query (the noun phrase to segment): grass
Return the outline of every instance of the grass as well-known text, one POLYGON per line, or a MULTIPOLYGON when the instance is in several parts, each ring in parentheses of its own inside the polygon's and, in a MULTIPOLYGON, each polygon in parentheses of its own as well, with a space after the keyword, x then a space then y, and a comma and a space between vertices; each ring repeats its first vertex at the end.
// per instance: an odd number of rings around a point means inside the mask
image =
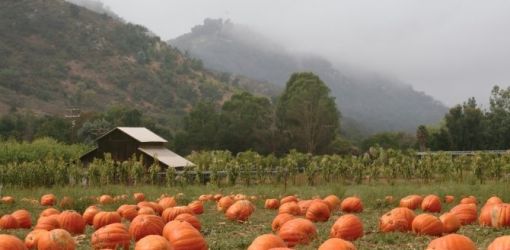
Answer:
MULTIPOLYGON (((304 199, 308 199, 318 195, 322 197, 333 193, 341 198, 355 194, 363 199, 365 210, 358 215, 364 223, 365 236, 354 242, 358 249, 370 249, 374 250, 393 249, 425 249, 428 244, 434 237, 418 236, 408 233, 379 233, 377 225, 380 216, 397 205, 399 199, 409 194, 436 194, 442 197, 447 194, 455 195, 457 202, 461 196, 475 195, 482 204, 489 196, 497 195, 505 201, 510 201, 510 186, 505 183, 493 183, 478 185, 446 183, 442 184, 401 184, 392 185, 382 184, 366 185, 347 185, 333 184, 310 187, 306 186, 289 186, 285 191, 283 186, 262 185, 246 187, 238 186, 220 188, 213 186, 192 186, 171 188, 152 186, 129 187, 121 186, 94 187, 90 188, 76 187, 63 187, 32 189, 4 188, 2 195, 13 195, 16 199, 16 203, 11 205, 0 204, 0 214, 10 213, 17 209, 23 208, 27 209, 32 213, 34 220, 44 208, 22 200, 23 198, 36 199, 46 193, 54 193, 58 197, 69 196, 75 199, 75 210, 82 211, 91 203, 87 200, 79 200, 80 197, 97 196, 104 194, 118 195, 139 192, 145 193, 147 199, 155 200, 162 194, 174 195, 180 193, 184 193, 178 204, 187 204, 202 194, 212 193, 233 194, 241 193, 259 197, 254 202, 257 208, 255 212, 247 223, 229 222, 221 213, 216 212, 215 204, 211 202, 205 203, 205 213, 199 216, 202 226, 202 232, 208 242, 210 249, 246 249, 253 239, 262 234, 271 232, 271 222, 278 211, 263 209, 265 198, 281 197, 285 195, 294 194, 304 199), (395 204, 387 205, 382 201, 387 194, 395 197, 395 204)), ((470 237, 480 249, 486 249, 489 243, 498 236, 510 234, 510 229, 496 229, 481 227, 476 224, 462 227, 459 233, 470 237)), ((343 214, 336 210, 328 222, 322 223, 316 223, 318 231, 318 237, 309 246, 299 246, 294 249, 317 249, 320 244, 327 239, 332 225, 337 218, 343 214)), ((79 245, 79 249, 90 249, 89 241, 92 231, 89 226, 86 236, 79 245)), ((0 230, 1 234, 14 234, 23 239, 29 230, 0 230)), ((121 204, 114 204, 103 208, 107 210, 114 210, 121 204)), ((449 210, 453 205, 443 205, 443 211, 449 210)))

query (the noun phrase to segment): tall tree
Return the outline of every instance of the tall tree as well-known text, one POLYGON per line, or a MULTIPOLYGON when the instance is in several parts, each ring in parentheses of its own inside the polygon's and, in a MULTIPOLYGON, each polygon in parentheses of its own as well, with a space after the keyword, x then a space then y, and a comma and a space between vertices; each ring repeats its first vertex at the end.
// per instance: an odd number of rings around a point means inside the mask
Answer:
POLYGON ((326 151, 329 146, 336 136, 339 125, 340 112, 336 108, 334 97, 330 97, 330 90, 319 77, 311 73, 306 72, 302 73, 294 73, 287 82, 285 90, 279 100, 277 107, 277 125, 285 139, 284 151, 294 148, 303 152, 314 153, 320 153, 326 151))
POLYGON ((476 150, 483 149, 484 122, 484 115, 481 109, 477 105, 475 98, 472 97, 462 105, 458 105, 450 109, 449 113, 445 115, 446 125, 449 132, 453 150, 476 150))
POLYGON ((184 132, 177 134, 175 140, 175 146, 179 153, 189 153, 190 150, 209 150, 218 148, 219 129, 220 123, 219 118, 219 114, 216 109, 214 104, 201 102, 200 101, 184 119, 184 132))
POLYGON ((417 130, 416 134, 416 138, 418 142, 420 151, 425 151, 428 139, 428 132, 427 128, 423 125, 420 125, 417 130))
POLYGON ((486 143, 490 149, 509 149, 510 147, 510 87, 503 89, 498 86, 494 86, 491 93, 490 102, 490 111, 486 114, 487 134, 487 138, 486 143))

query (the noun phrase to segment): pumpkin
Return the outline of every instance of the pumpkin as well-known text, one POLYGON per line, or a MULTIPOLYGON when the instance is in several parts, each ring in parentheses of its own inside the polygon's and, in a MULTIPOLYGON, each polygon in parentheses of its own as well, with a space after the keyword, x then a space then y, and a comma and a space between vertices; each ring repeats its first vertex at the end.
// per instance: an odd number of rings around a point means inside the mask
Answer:
POLYGON ((435 195, 427 195, 423 200, 421 204, 421 208, 423 211, 435 213, 441 211, 441 202, 439 197, 435 195))
POLYGON ((163 198, 159 200, 158 204, 163 208, 163 210, 168 208, 176 206, 177 203, 176 202, 174 197, 163 197, 163 198))
POLYGON ((273 219, 272 224, 272 230, 275 232, 277 232, 281 227, 286 222, 295 218, 293 215, 286 213, 283 213, 279 214, 273 219))
POLYGON ((234 200, 236 201, 243 200, 248 200, 248 197, 246 195, 242 194, 237 194, 234 196, 234 200))
POLYGON ((0 199, 0 203, 7 204, 13 204, 15 201, 14 197, 10 196, 5 196, 0 199))
POLYGON ((119 247, 128 250, 130 245, 131 237, 128 232, 126 228, 123 224, 119 223, 114 223, 105 226, 97 230, 92 234, 91 239, 91 244, 93 249, 103 249, 110 248, 115 249, 119 247))
POLYGON ((156 215, 156 213, 151 207, 145 206, 143 207, 141 207, 138 211, 138 215, 156 215))
POLYGON ((451 195, 445 195, 444 199, 445 203, 449 204, 453 202, 455 199, 455 197, 451 195))
POLYGON ((198 218, 192 214, 184 213, 176 216, 174 220, 183 221, 185 221, 189 223, 195 228, 200 231, 201 229, 201 224, 198 218))
POLYGON ((220 212, 225 212, 234 202, 234 201, 231 197, 227 196, 220 198, 217 203, 217 210, 220 212))
POLYGON ((265 235, 261 235, 254 239, 250 246, 249 246, 247 250, 265 250, 280 247, 285 247, 287 246, 285 242, 279 237, 273 234, 263 234, 265 235))
POLYGON ((421 204, 423 199, 421 196, 417 195, 410 195, 405 197, 400 200, 399 207, 405 207, 410 209, 413 210, 417 209, 421 204))
POLYGON ((227 219, 231 220, 242 221, 246 221, 253 212, 254 212, 255 208, 251 202, 247 200, 238 200, 231 206, 226 210, 225 215, 227 219))
POLYGON ((456 232, 460 229, 461 225, 460 220, 452 213, 446 213, 442 215, 439 218, 443 224, 443 227, 444 233, 448 233, 447 234, 456 232))
POLYGON ((412 226, 412 231, 417 234, 422 235, 438 236, 442 235, 443 231, 444 231, 442 222, 436 217, 432 215, 428 214, 421 214, 417 216, 413 219, 412 226))
POLYGON ((314 200, 310 205, 306 212, 305 217, 310 220, 314 222, 324 222, 328 220, 330 216, 330 209, 328 203, 325 202, 321 200, 314 200))
POLYGON ((462 199, 461 198, 460 204, 477 204, 477 200, 476 197, 472 196, 467 196, 469 197, 466 197, 462 199))
POLYGON ((164 210, 162 216, 162 217, 166 223, 167 222, 174 220, 177 215, 185 213, 193 214, 193 212, 189 207, 185 206, 177 206, 175 207, 171 207, 164 210))
POLYGON ((21 228, 26 228, 24 229, 31 228, 32 226, 32 220, 31 215, 27 210, 21 209, 22 210, 17 210, 11 214, 16 220, 18 222, 18 226, 21 228))
POLYGON ((37 247, 37 245, 38 241, 42 234, 48 233, 48 231, 40 229, 36 229, 27 234, 27 235, 25 238, 25 245, 28 249, 32 249, 36 247, 37 247))
POLYGON ((19 226, 18 221, 11 215, 5 215, 0 218, 0 229, 17 229, 19 226))
POLYGON ((60 201, 59 205, 61 208, 68 209, 72 208, 72 207, 74 203, 72 198, 67 196, 64 196, 60 201))
POLYGON ((283 204, 289 202, 296 202, 297 204, 298 200, 297 197, 292 195, 291 196, 287 196, 282 198, 281 197, 280 204, 283 204))
POLYGON ((510 204, 496 204, 492 206, 491 215, 491 224, 492 226, 497 228, 510 226, 510 204))
MULTIPOLYGON (((298 215, 306 215, 306 213, 309 207, 313 201, 314 200, 299 200, 297 204, 300 210, 298 215)), ((289 203, 291 203, 290 201, 289 203)))
POLYGON ((137 202, 145 201, 145 195, 142 193, 138 192, 133 194, 133 197, 136 203, 137 202))
POLYGON ((193 213, 198 215, 203 213, 204 211, 204 207, 201 201, 194 201, 189 204, 188 203, 188 207, 193 211, 193 213))
POLYGON ((457 234, 451 234, 435 239, 431 241, 426 249, 427 250, 475 250, 477 249, 472 240, 465 236, 457 234))
POLYGON ((42 217, 58 214, 60 213, 60 211, 54 208, 48 208, 44 210, 40 213, 40 215, 38 216, 42 217))
POLYGON ((169 242, 163 237, 159 235, 149 235, 145 237, 136 242, 134 250, 170 250, 172 249, 169 242))
POLYGON ((69 211, 64 211, 58 215, 58 219, 60 227, 61 228, 67 230, 69 233, 74 234, 83 234, 85 230, 86 223, 82 216, 78 213, 75 211, 67 210, 69 211))
POLYGON ((497 238, 488 246, 487 250, 505 250, 510 249, 510 236, 506 235, 508 236, 502 236, 497 238))
POLYGON ((403 232, 411 230, 412 226, 412 222, 415 217, 415 213, 410 209, 406 207, 398 207, 400 208, 395 208, 390 211, 382 216, 379 221, 379 230, 382 232, 395 232, 393 231, 403 232))
POLYGON ((197 229, 187 222, 174 220, 166 224, 163 230, 163 235, 169 242, 172 250, 208 250, 207 244, 204 238, 197 229))
POLYGON ((51 216, 41 217, 39 218, 36 225, 35 225, 34 229, 40 229, 48 231, 59 228, 60 226, 58 219, 58 215, 49 215, 51 216))
POLYGON ((485 204, 480 211, 480 214, 478 220, 480 225, 485 226, 491 226, 492 224, 492 210, 494 206, 499 205, 497 204, 485 204))
POLYGON ((223 197, 222 194, 217 194, 213 195, 213 200, 218 201, 223 197))
POLYGON ((337 219, 331 228, 330 234, 330 238, 340 238, 346 240, 352 241, 357 239, 363 236, 364 233, 362 221, 356 216, 351 214, 347 214, 342 216, 337 219))
POLYGON ((297 202, 287 202, 281 204, 278 211, 279 214, 284 213, 291 214, 297 216, 301 214, 301 209, 298 204, 297 202))
POLYGON ((145 207, 149 207, 153 209, 158 215, 162 214, 163 210, 164 210, 162 206, 161 207, 158 203, 152 202, 143 201, 136 204, 140 208, 145 207))
POLYGON ((210 194, 203 194, 199 196, 198 200, 204 202, 208 202, 206 201, 212 200, 212 195, 210 194))
POLYGON ((57 200, 56 196, 52 194, 46 194, 42 196, 40 200, 40 204, 43 206, 52 206, 56 204, 56 200, 57 200))
POLYGON ((356 250, 356 247, 350 242, 342 239, 336 238, 332 238, 327 240, 319 246, 318 250, 356 250))
POLYGON ((346 213, 358 213, 363 211, 363 205, 361 199, 357 197, 346 197, 341 203, 340 207, 341 211, 345 212, 346 213))
POLYGON ((54 229, 45 234, 41 234, 38 240, 38 244, 37 246, 38 250, 72 250, 76 249, 76 243, 70 233, 63 229, 54 229))
POLYGON ((117 211, 121 216, 123 218, 129 221, 131 221, 138 215, 138 211, 139 209, 137 205, 131 205, 123 204, 125 205, 121 205, 117 210, 117 211))
POLYGON ((341 203, 341 200, 335 195, 330 195, 326 197, 323 200, 328 204, 330 211, 332 211, 339 208, 341 203))
POLYGON ((105 205, 112 204, 114 201, 113 197, 109 195, 101 195, 99 198, 99 203, 103 205, 105 205))
POLYGON ((493 197, 488 198, 485 204, 483 205, 497 204, 501 204, 503 203, 502 199, 496 196, 491 196, 493 197))
POLYGON ((161 235, 165 224, 164 220, 160 217, 155 215, 140 215, 135 217, 131 223, 129 227, 129 233, 132 238, 137 241, 144 237, 148 235, 161 235))
POLYGON ((388 205, 393 203, 394 201, 394 197, 390 195, 389 196, 385 196, 385 199, 384 200, 387 205, 388 203, 388 205))
POLYGON ((290 220, 283 224, 278 232, 278 236, 286 242, 289 247, 293 247, 299 244, 307 245, 315 238, 317 234, 317 230, 315 225, 309 220, 301 218, 297 218, 290 220))
POLYGON ((121 217, 118 212, 109 212, 101 211, 94 216, 93 222, 93 226, 95 230, 96 230, 104 226, 115 223, 120 223, 121 221, 121 217))
POLYGON ((451 209, 450 212, 454 214, 458 218, 462 225, 465 225, 470 224, 476 221, 477 219, 477 209, 475 204, 459 204, 451 209))
POLYGON ((27 249, 23 242, 21 240, 14 236, 4 234, 0 234, 0 250, 25 250, 27 249))
POLYGON ((264 207, 267 209, 278 209, 280 205, 280 202, 276 199, 266 199, 264 207))
POLYGON ((89 207, 85 209, 82 216, 86 224, 91 225, 93 224, 93 220, 95 215, 101 211, 98 207, 94 206, 89 206, 89 207))

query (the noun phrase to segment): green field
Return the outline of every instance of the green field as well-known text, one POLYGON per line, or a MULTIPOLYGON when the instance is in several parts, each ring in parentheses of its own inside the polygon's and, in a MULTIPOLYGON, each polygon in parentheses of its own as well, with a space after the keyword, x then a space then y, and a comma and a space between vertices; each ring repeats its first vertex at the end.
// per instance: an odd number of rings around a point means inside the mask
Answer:
MULTIPOLYGON (((254 195, 258 197, 254 202, 256 206, 256 210, 247 223, 232 222, 227 220, 222 213, 216 212, 215 202, 206 202, 205 207, 205 213, 199 216, 202 226, 202 232, 208 242, 210 249, 246 249, 253 239, 262 234, 271 232, 271 222, 278 211, 263 209, 265 198, 278 198, 292 193, 303 199, 334 194, 342 198, 353 195, 361 197, 364 203, 364 211, 359 215, 364 224, 365 236, 354 242, 358 249, 425 249, 428 243, 434 237, 416 236, 411 233, 379 233, 377 225, 379 217, 387 211, 398 205, 398 200, 409 194, 436 194, 442 197, 447 194, 453 195, 457 198, 455 204, 462 196, 475 195, 482 204, 490 196, 497 195, 505 201, 510 200, 510 186, 506 183, 492 183, 480 185, 448 184, 407 184, 387 185, 383 184, 369 185, 326 185, 310 187, 306 186, 289 186, 285 192, 283 186, 261 185, 248 187, 242 186, 235 186, 224 188, 219 188, 211 186, 193 186, 170 188, 154 186, 109 186, 89 188, 75 187, 27 189, 11 188, 2 189, 2 195, 13 195, 16 199, 16 203, 11 205, 4 204, 0 205, 0 214, 10 213, 17 209, 24 208, 29 210, 35 220, 44 207, 23 200, 23 198, 38 199, 42 194, 53 193, 58 197, 69 196, 74 198, 75 202, 74 209, 81 212, 92 202, 80 197, 97 196, 104 194, 117 195, 126 194, 130 195, 135 192, 144 192, 147 199, 155 200, 162 194, 175 195, 179 193, 185 194, 178 200, 179 204, 185 205, 198 198, 199 195, 213 193, 254 195), (387 195, 395 196, 395 202, 389 205, 382 202, 387 195)), ((510 234, 510 229, 500 229, 486 228, 476 225, 463 226, 459 232, 469 237, 475 242, 479 249, 485 249, 492 240, 501 235, 510 234)), ((321 242, 325 241, 328 237, 331 226, 342 213, 336 210, 328 222, 322 223, 316 223, 318 230, 318 237, 309 246, 299 246, 295 249, 317 249, 321 242)), ((80 237, 79 249, 89 249, 90 235, 93 229, 89 227, 85 238, 80 237)), ((0 233, 14 234, 23 239, 29 230, 5 230, 0 233)), ((104 210, 114 210, 122 203, 133 203, 132 200, 103 207, 104 210)), ((453 205, 443 205, 443 211, 449 210, 453 205)), ((416 209, 417 214, 422 212, 416 209)))

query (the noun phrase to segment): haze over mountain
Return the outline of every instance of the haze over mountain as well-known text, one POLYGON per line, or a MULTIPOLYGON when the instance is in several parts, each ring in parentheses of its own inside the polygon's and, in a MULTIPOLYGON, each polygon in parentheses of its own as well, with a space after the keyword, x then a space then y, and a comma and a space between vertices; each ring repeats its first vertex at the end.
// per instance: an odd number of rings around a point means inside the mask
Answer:
POLYGON ((401 130, 414 132, 418 125, 435 123, 439 121, 447 110, 446 107, 426 94, 416 91, 410 86, 391 78, 355 68, 345 69, 337 69, 327 60, 319 56, 299 54, 287 51, 284 47, 267 39, 246 27, 237 25, 229 21, 206 19, 202 25, 195 26, 190 32, 170 41, 171 44, 199 59, 203 60, 205 67, 217 70, 239 74, 262 81, 269 81, 283 88, 291 72, 302 71, 311 71, 317 73, 330 88, 344 117, 348 120, 355 120, 358 124, 358 128, 365 132, 373 132, 391 130, 401 130))

